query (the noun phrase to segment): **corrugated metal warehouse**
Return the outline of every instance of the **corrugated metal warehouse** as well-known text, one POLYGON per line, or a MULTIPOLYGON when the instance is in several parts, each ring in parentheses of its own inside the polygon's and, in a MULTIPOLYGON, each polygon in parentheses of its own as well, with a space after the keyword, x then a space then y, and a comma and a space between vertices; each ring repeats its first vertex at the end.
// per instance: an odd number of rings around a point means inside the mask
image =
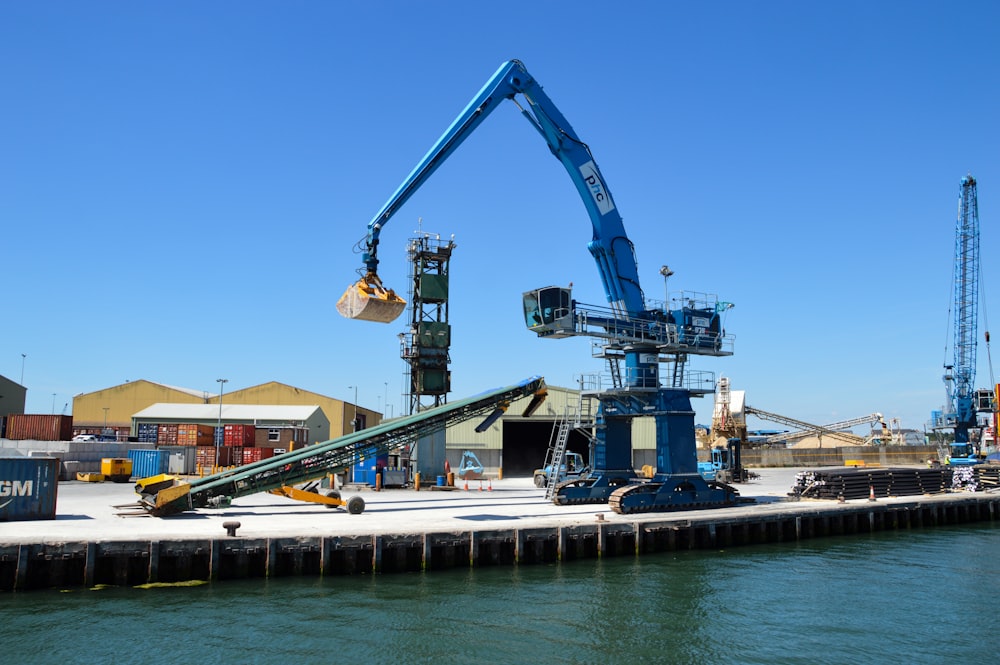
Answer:
MULTIPOLYGON (((138 435, 133 426, 133 416, 155 404, 219 404, 220 394, 171 386, 143 380, 139 380, 96 391, 75 396, 73 402, 73 425, 78 433, 99 433, 105 428, 114 429, 119 435, 119 439, 138 435)), ((277 382, 270 382, 221 394, 222 405, 279 406, 319 406, 328 420, 325 437, 329 438, 353 431, 352 421, 356 416, 365 428, 381 422, 381 414, 337 399, 277 382)), ((217 412, 215 419, 207 419, 201 424, 216 424, 217 412)))
MULTIPOLYGON (((581 400, 579 391, 548 385, 548 395, 541 407, 529 418, 520 416, 528 400, 516 401, 503 416, 482 433, 474 431, 481 421, 469 421, 449 427, 446 434, 447 457, 452 468, 457 468, 465 449, 474 452, 489 474, 501 468, 505 477, 531 475, 532 471, 542 465, 555 429, 567 412, 593 416, 597 409, 596 400, 590 399, 589 407, 581 400)), ((655 432, 653 418, 635 418, 633 422, 633 457, 636 468, 655 463, 655 432)), ((580 453, 586 459, 589 455, 589 438, 581 431, 572 431, 568 440, 568 450, 580 453)))

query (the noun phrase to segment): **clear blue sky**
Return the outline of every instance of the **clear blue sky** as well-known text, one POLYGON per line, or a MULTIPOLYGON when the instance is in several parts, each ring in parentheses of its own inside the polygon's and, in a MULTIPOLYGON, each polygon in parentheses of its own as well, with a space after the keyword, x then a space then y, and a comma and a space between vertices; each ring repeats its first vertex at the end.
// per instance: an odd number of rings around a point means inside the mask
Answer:
MULTIPOLYGON (((728 376, 754 406, 816 423, 879 412, 917 429, 942 402, 959 181, 969 172, 978 179, 985 295, 980 337, 1000 289, 992 257, 999 211, 1000 4, 993 2, 651 2, 541 1, 528 5, 464 2, 241 2, 0 2, 0 214, 6 287, 0 329, 0 374, 27 385, 29 413, 59 412, 74 396, 139 378, 214 392, 221 376, 230 390, 274 380, 348 400, 399 410, 403 368, 397 338, 406 318, 387 326, 341 319, 333 305, 361 266, 353 250, 370 220, 419 159, 503 61, 520 58, 594 152, 636 248, 646 296, 662 298, 661 264, 676 270, 669 287, 713 293, 736 304, 726 320, 737 350, 733 357, 695 359, 692 367, 728 376)), ((406 291, 406 241, 418 227, 457 239, 452 266, 453 400, 540 373, 554 385, 573 386, 575 375, 603 370, 585 339, 539 340, 522 327, 519 294, 532 287, 573 282, 577 300, 601 304, 605 298, 588 251, 591 225, 567 175, 513 105, 496 111, 385 228, 380 253, 385 283, 406 291)), ((980 343, 978 385, 991 383, 986 347, 980 343)), ((696 400, 699 422, 710 420, 711 399, 696 400)))

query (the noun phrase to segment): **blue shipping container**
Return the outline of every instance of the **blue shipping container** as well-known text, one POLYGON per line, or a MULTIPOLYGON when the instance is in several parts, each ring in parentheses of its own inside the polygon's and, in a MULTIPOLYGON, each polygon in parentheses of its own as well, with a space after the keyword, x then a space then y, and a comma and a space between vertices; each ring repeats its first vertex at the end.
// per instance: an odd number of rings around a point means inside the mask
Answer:
POLYGON ((0 459, 0 521, 55 519, 60 460, 56 458, 46 457, 10 457, 0 459))
POLYGON ((128 457, 133 461, 133 478, 145 478, 161 474, 167 473, 169 468, 169 451, 165 450, 128 450, 128 457))
POLYGON ((144 443, 157 443, 157 439, 159 427, 157 424, 142 423, 138 425, 137 436, 138 434, 138 441, 144 443))

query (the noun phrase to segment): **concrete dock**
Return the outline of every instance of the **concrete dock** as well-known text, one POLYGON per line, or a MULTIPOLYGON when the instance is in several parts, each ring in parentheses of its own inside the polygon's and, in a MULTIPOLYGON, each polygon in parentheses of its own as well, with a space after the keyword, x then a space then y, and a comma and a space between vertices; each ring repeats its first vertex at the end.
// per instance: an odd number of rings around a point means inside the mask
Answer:
POLYGON ((0 523, 0 591, 87 586, 102 584, 129 585, 292 575, 335 575, 422 571, 463 566, 518 565, 610 556, 628 556, 680 549, 711 549, 899 529, 1000 520, 1000 495, 990 492, 967 492, 845 501, 793 500, 789 495, 799 469, 758 469, 759 478, 738 486, 742 496, 756 502, 719 509, 619 516, 603 504, 556 506, 527 478, 475 481, 457 480, 455 490, 406 489, 343 491, 344 498, 357 494, 365 499, 366 510, 359 515, 267 494, 242 497, 225 509, 200 509, 172 517, 124 516, 122 506, 136 502, 133 484, 64 482, 59 485, 56 519, 0 523))

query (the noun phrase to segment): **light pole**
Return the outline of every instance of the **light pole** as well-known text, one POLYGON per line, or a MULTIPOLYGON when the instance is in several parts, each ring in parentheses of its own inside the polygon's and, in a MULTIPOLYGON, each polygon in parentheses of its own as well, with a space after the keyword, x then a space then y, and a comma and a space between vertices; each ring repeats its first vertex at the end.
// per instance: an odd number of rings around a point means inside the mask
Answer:
POLYGON ((52 405, 52 414, 55 414, 55 403, 56 393, 52 393, 53 398, 52 405))
POLYGON ((224 387, 224 384, 228 382, 228 379, 220 378, 216 380, 220 384, 219 407, 218 427, 216 431, 215 443, 216 449, 215 462, 215 466, 219 467, 219 460, 220 446, 224 437, 224 433, 222 427, 222 414, 224 387))
POLYGON ((665 265, 661 266, 660 273, 664 277, 665 299, 665 309, 669 309, 669 293, 667 285, 668 278, 675 273, 665 265))
POLYGON ((20 384, 23 388, 24 382, 24 368, 25 364, 26 354, 22 353, 22 364, 21 371, 20 384))
POLYGON ((385 391, 385 397, 384 401, 385 409, 387 412, 389 410, 388 393, 388 381, 384 381, 385 391))
POLYGON ((358 427, 357 418, 357 404, 358 386, 348 386, 348 390, 353 388, 354 392, 353 414, 352 423, 352 431, 357 431, 358 427))

